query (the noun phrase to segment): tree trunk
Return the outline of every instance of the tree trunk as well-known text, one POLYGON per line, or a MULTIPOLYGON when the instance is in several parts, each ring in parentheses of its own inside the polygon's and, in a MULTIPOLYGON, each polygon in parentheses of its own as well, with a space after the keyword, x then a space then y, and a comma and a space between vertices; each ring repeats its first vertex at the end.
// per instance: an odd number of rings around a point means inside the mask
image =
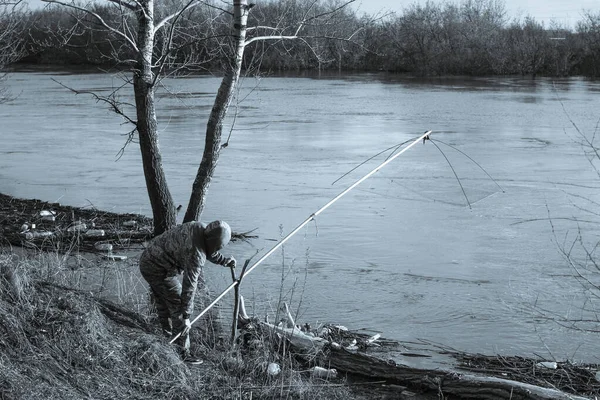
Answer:
POLYGON ((235 44, 235 52, 232 56, 232 64, 225 73, 217 94, 207 125, 203 156, 193 184, 189 203, 184 218, 184 223, 199 219, 204 206, 207 191, 219 158, 223 123, 233 96, 234 91, 240 75, 245 45, 247 16, 248 12, 247 0, 234 0, 234 15, 233 24, 235 44))
POLYGON ((138 12, 138 40, 139 52, 136 71, 133 78, 137 117, 137 128, 145 179, 154 219, 154 234, 158 235, 176 225, 176 214, 173 200, 168 187, 162 164, 162 158, 159 149, 154 97, 154 78, 152 70, 152 60, 154 40, 153 0, 143 0, 139 3, 145 12, 138 12))

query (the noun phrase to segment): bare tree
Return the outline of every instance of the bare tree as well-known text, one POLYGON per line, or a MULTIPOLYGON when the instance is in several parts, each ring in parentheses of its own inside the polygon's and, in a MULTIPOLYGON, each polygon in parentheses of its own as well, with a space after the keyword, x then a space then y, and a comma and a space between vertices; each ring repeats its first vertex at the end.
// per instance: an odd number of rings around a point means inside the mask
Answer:
MULTIPOLYGON (((353 1, 330 1, 324 7, 319 0, 285 1, 279 2, 284 12, 276 25, 247 26, 249 16, 254 5, 245 0, 233 0, 232 8, 221 1, 205 0, 176 0, 159 4, 152 0, 106 0, 106 5, 85 7, 74 1, 58 0, 42 0, 69 8, 76 19, 76 26, 68 30, 68 35, 63 35, 65 42, 83 31, 102 31, 106 40, 110 43, 110 51, 104 51, 106 57, 118 64, 129 66, 135 99, 135 118, 126 114, 126 106, 113 95, 105 97, 92 93, 97 99, 108 103, 113 110, 132 124, 133 128, 129 137, 131 142, 137 135, 141 151, 144 174, 154 220, 154 233, 158 235, 176 224, 176 210, 164 173, 159 145, 158 126, 155 105, 155 91, 162 77, 182 68, 188 69, 201 62, 206 53, 219 53, 223 60, 224 75, 206 126, 204 150, 183 222, 199 219, 203 209, 206 195, 220 155, 223 125, 240 76, 246 47, 257 42, 285 42, 291 40, 299 40, 311 47, 307 38, 314 34, 314 26, 330 24, 335 16, 353 1), (190 34, 189 23, 204 24, 208 27, 200 34, 190 34), (200 47, 200 51, 185 53, 188 48, 198 49, 202 41, 218 48, 207 51, 208 46, 200 47), (227 23, 230 27, 224 31, 219 28, 222 23, 227 23), (295 13, 292 23, 287 20, 291 12, 295 13), (199 8, 204 12, 194 14, 199 8)), ((355 33, 350 33, 347 41, 355 33)), ((325 39, 335 40, 333 36, 325 39)))
POLYGON ((506 33, 507 41, 509 44, 513 58, 513 64, 517 66, 518 72, 522 75, 531 74, 534 79, 545 64, 551 52, 551 41, 548 33, 542 24, 538 22, 532 17, 526 17, 523 22, 516 21, 511 24, 506 33))
POLYGON ((577 36, 569 29, 556 22, 552 21, 548 30, 549 38, 551 43, 550 47, 549 70, 554 76, 568 76, 576 65, 580 62, 582 55, 580 49, 582 45, 579 45, 577 36))
MULTIPOLYGON (((354 1, 336 1, 323 10, 318 0, 303 1, 305 8, 294 25, 286 23, 274 26, 266 26, 260 25, 247 27, 248 15, 254 4, 249 4, 247 0, 233 0, 233 23, 235 44, 233 48, 233 54, 228 58, 232 61, 226 67, 225 75, 218 90, 216 98, 208 121, 205 139, 205 146, 202 159, 193 186, 184 221, 190 221, 198 218, 203 210, 207 191, 218 160, 221 148, 221 137, 224 120, 240 75, 245 48, 251 44, 264 41, 277 41, 300 40, 307 44, 304 32, 305 28, 321 24, 326 25, 331 22, 334 16, 354 1), (249 31, 251 36, 246 37, 249 31)), ((289 4, 296 4, 296 2, 289 2, 289 4)))
POLYGON ((403 14, 394 25, 396 29, 391 30, 393 41, 400 49, 401 53, 409 60, 411 66, 424 75, 434 73, 438 73, 438 63, 440 54, 439 47, 439 39, 441 32, 441 22, 440 24, 441 11, 440 6, 428 0, 423 6, 415 3, 405 10, 403 14))
POLYGON ((460 7, 461 22, 460 29, 460 35, 462 39, 462 50, 464 66, 465 70, 471 74, 481 74, 489 71, 493 71, 493 66, 496 61, 497 50, 501 40, 500 35, 506 21, 506 12, 504 4, 501 0, 465 0, 460 7))
POLYGON ((76 19, 76 25, 67 29, 68 35, 62 35, 67 44, 72 37, 78 36, 75 32, 83 30, 102 30, 111 44, 110 53, 103 56, 115 59, 115 63, 129 66, 132 75, 128 83, 132 83, 135 101, 135 117, 126 114, 124 105, 118 101, 116 96, 102 97, 96 96, 98 100, 102 100, 110 104, 111 108, 133 125, 130 137, 131 141, 136 133, 139 142, 146 185, 153 214, 155 234, 160 234, 176 224, 176 212, 172 196, 167 183, 159 147, 158 125, 155 106, 155 91, 163 73, 170 65, 173 55, 173 38, 177 23, 183 13, 195 6, 206 4, 202 2, 189 2, 174 12, 159 18, 155 9, 154 0, 107 0, 109 9, 99 9, 97 5, 86 8, 75 2, 65 2, 58 0, 44 0, 49 3, 58 4, 69 8, 76 19), (163 38, 163 42, 158 47, 158 38, 163 38))
MULTIPOLYGON (((6 79, 6 74, 2 73, 5 69, 7 65, 18 60, 23 55, 23 51, 21 44, 22 19, 20 18, 21 4, 21 0, 14 1, 4 0, 0 0, 0 74, 0 81, 6 79)), ((0 86, 0 104, 10 99, 10 95, 4 86, 0 86)))
POLYGON ((405 9, 403 14, 390 24, 387 30, 390 41, 398 50, 398 56, 405 59, 405 69, 425 75, 456 73, 481 74, 496 73, 498 50, 501 45, 501 34, 505 21, 504 4, 496 0, 465 0, 457 4, 428 1, 423 4, 414 3, 405 9))
POLYGON ((593 13, 592 11, 586 11, 583 15, 583 20, 578 23, 577 30, 584 44, 585 57, 584 60, 584 68, 589 70, 591 76, 600 76, 600 12, 593 13))

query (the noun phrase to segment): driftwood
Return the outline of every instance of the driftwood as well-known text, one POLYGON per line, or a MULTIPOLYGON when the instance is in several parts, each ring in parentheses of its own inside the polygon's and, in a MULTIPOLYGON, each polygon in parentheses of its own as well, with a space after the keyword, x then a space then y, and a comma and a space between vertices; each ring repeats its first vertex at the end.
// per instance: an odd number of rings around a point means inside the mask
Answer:
POLYGON ((110 245, 111 250, 124 250, 134 248, 150 238, 152 234, 152 219, 136 214, 119 214, 97 210, 92 206, 86 209, 68 206, 36 200, 19 199, 0 194, 0 234, 9 244, 17 246, 34 247, 39 249, 65 252, 74 249, 91 252, 108 253, 99 244, 110 245))
MULTIPOLYGON (((372 335, 352 332, 343 327, 329 326, 314 332, 296 325, 285 303, 282 310, 283 319, 276 324, 249 318, 246 313, 243 299, 240 295, 240 308, 239 323, 240 327, 258 326, 265 334, 287 340, 292 350, 306 359, 336 370, 339 375, 364 378, 375 381, 385 381, 388 386, 399 385, 414 391, 434 393, 440 396, 450 395, 454 398, 475 399, 507 399, 582 400, 590 398, 563 391, 553 387, 550 381, 539 380, 540 385, 528 383, 526 379, 517 380, 494 376, 494 373, 506 376, 510 374, 500 372, 496 365, 492 365, 493 370, 488 376, 484 367, 479 367, 480 373, 465 372, 460 370, 461 364, 466 365, 465 360, 470 359, 482 363, 483 356, 452 352, 421 341, 419 345, 429 347, 425 351, 421 348, 414 352, 396 352, 384 349, 398 343, 381 339, 379 335, 372 335), (390 354, 404 356, 404 358, 435 357, 452 360, 452 363, 443 363, 415 366, 403 365, 389 359, 390 354), (375 351, 370 346, 377 346, 377 356, 372 355, 375 351)), ((584 372, 584 380, 589 379, 594 380, 593 373, 581 368, 584 372)), ((599 385, 586 385, 586 390, 599 388, 599 385)), ((540 364, 538 374, 542 376, 544 367, 540 364)), ((536 365, 535 360, 529 360, 531 365, 536 365)), ((495 357, 486 361, 492 364, 495 357)))
MULTIPOLYGON (((75 250, 93 253, 107 254, 115 251, 140 250, 145 242, 153 237, 153 219, 137 214, 120 214, 98 210, 92 205, 86 208, 74 207, 37 200, 20 199, 5 195, 0 193, 0 243, 52 251, 66 252, 75 250)), ((232 233, 232 240, 247 240, 254 237, 251 231, 243 233, 232 233)))
POLYGON ((324 348, 329 342, 323 338, 303 332, 301 328, 295 325, 286 303, 284 303, 284 318, 277 325, 264 321, 249 317, 246 311, 244 298, 240 294, 239 299, 239 311, 237 325, 243 330, 251 330, 257 328, 268 336, 275 335, 281 338, 288 340, 298 354, 314 356, 323 351, 324 348))
POLYGON ((353 352, 342 349, 331 349, 328 355, 328 363, 339 371, 371 378, 379 380, 384 379, 390 382, 405 385, 412 389, 418 389, 424 391, 434 391, 440 394, 450 394, 460 398, 483 399, 541 399, 556 400, 579 399, 583 400, 588 398, 570 394, 557 390, 500 378, 470 374, 465 374, 454 371, 423 369, 400 365, 359 352, 353 352))

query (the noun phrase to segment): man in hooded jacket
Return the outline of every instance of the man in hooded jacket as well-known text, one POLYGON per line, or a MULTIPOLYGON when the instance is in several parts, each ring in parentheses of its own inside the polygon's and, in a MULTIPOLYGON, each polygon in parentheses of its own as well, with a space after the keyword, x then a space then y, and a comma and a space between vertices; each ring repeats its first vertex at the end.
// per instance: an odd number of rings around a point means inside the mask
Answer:
POLYGON ((201 272, 206 260, 218 265, 235 268, 236 260, 232 257, 225 257, 219 251, 231 240, 231 229, 225 221, 213 221, 207 225, 197 222, 184 223, 154 238, 143 252, 140 258, 140 270, 143 277, 149 284, 160 322, 164 332, 168 335, 182 333, 177 342, 183 347, 184 357, 189 357, 189 331, 191 327, 190 319, 193 309, 195 292, 200 279, 203 287, 204 283, 201 272), (183 274, 181 284, 178 278, 178 274, 183 274))

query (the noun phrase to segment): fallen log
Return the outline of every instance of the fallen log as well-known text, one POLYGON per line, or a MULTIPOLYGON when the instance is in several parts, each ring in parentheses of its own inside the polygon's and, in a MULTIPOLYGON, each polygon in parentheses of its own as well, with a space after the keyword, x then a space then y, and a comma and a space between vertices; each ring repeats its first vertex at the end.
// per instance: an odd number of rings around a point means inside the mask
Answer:
MULTIPOLYGON (((338 336, 332 336, 319 333, 302 331, 295 323, 284 304, 283 314, 285 318, 278 325, 249 318, 246 312, 242 295, 240 298, 240 306, 239 325, 243 330, 250 326, 257 327, 268 337, 276 337, 287 341, 293 352, 336 371, 338 375, 361 377, 376 381, 384 381, 388 384, 405 386, 414 391, 434 393, 443 398, 447 395, 462 399, 555 400, 584 400, 589 398, 565 392, 553 387, 545 387, 515 380, 480 374, 462 372, 450 364, 432 368, 417 367, 399 364, 392 360, 367 354, 369 346, 377 345, 380 338, 378 334, 373 336, 361 335, 350 343, 344 341, 338 336)), ((429 357, 440 349, 430 346, 424 352, 420 349, 423 354, 409 353, 400 354, 409 357, 429 357)), ((444 355, 439 354, 439 358, 463 356, 468 356, 441 350, 444 355)), ((321 332, 331 332, 333 328, 345 332, 340 327, 322 329, 321 332)), ((551 382, 546 382, 547 386, 552 386, 551 382)), ((428 345, 425 341, 420 345, 428 345)), ((380 355, 386 355, 384 350, 380 355)), ((482 357, 473 356, 479 360, 482 357)))
POLYGON ((450 394, 465 399, 511 399, 584 400, 588 398, 566 393, 555 389, 542 387, 506 379, 472 374, 467 374, 451 371, 415 368, 380 359, 360 352, 349 351, 342 348, 338 349, 331 348, 327 357, 330 366, 346 373, 380 380, 384 379, 390 382, 408 386, 409 388, 424 391, 434 391, 442 395, 450 394))

